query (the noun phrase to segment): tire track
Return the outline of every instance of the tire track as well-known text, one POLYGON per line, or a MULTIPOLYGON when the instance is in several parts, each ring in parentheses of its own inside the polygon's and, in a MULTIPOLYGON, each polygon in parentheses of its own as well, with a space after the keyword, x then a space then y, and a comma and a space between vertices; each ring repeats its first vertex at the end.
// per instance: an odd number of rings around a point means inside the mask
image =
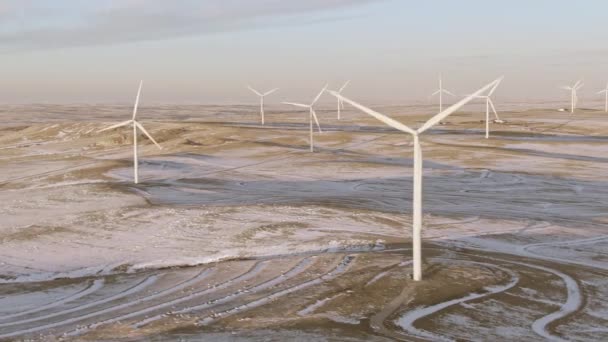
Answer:
POLYGON ((559 310, 548 315, 546 315, 532 323, 532 330, 538 335, 552 341, 568 341, 554 334, 548 330, 548 326, 557 321, 573 314, 580 310, 583 304, 583 299, 582 292, 577 282, 573 278, 566 274, 548 267, 522 262, 514 261, 491 257, 480 255, 482 256, 459 252, 459 254, 468 255, 496 261, 518 265, 539 270, 553 274, 561 278, 565 285, 567 290, 567 298, 565 303, 561 305, 559 310))
POLYGON ((512 271, 506 268, 491 264, 466 260, 436 259, 434 260, 442 260, 445 262, 452 262, 472 264, 478 265, 500 270, 510 275, 511 277, 510 281, 504 285, 484 287, 485 293, 472 293, 464 297, 452 300, 426 307, 417 308, 404 314, 398 319, 397 324, 410 334, 416 337, 428 339, 432 341, 455 341, 444 336, 435 334, 431 332, 414 327, 415 322, 418 320, 436 313, 449 307, 459 304, 507 291, 515 286, 519 281, 519 276, 512 271))
POLYGON ((559 311, 554 312, 535 321, 532 325, 534 332, 540 336, 552 341, 568 341, 554 334, 548 330, 548 326, 554 322, 578 311, 582 306, 583 300, 582 293, 576 281, 571 277, 561 272, 545 267, 536 265, 532 265, 524 263, 517 263, 519 264, 545 271, 556 275, 563 280, 567 288, 567 301, 560 307, 559 311))
MULTIPOLYGON (((116 300, 138 292, 153 284, 157 281, 158 276, 152 275, 127 290, 115 295, 96 301, 85 304, 65 310, 46 315, 33 318, 0 325, 0 327, 11 326, 35 322, 75 312, 116 300)), ((0 338, 5 338, 18 336, 48 329, 76 322, 81 320, 83 316, 80 316, 56 322, 24 329, 2 334, 0 334, 0 338)))
POLYGON ((226 296, 209 301, 200 305, 188 307, 186 308, 164 314, 157 315, 138 322, 133 325, 133 327, 138 328, 163 318, 171 314, 173 315, 189 313, 193 311, 207 309, 225 303, 229 302, 246 294, 258 292, 272 287, 284 282, 305 271, 313 262, 313 257, 306 257, 294 267, 287 272, 267 281, 249 288, 241 289, 226 296))
POLYGON ((378 274, 366 283, 365 283, 364 287, 370 286, 376 282, 390 273, 390 272, 399 267, 403 267, 411 265, 414 261, 407 261, 391 266, 390 266, 384 271, 378 274))
POLYGON ((94 317, 111 312, 130 307, 139 304, 164 296, 172 294, 200 281, 206 278, 210 275, 216 270, 212 269, 205 269, 199 273, 195 276, 176 285, 157 292, 151 295, 145 296, 126 303, 113 306, 100 310, 92 312, 82 316, 79 316, 79 320, 83 320, 94 317))
POLYGON ((288 288, 274 293, 270 295, 219 313, 216 313, 197 322, 197 325, 209 325, 216 321, 238 313, 264 305, 271 301, 300 290, 329 281, 336 278, 347 270, 349 266, 356 257, 352 255, 348 255, 331 271, 322 276, 318 277, 314 279, 288 288))
POLYGON ((567 241, 559 242, 552 242, 531 244, 518 248, 524 254, 528 254, 540 259, 559 262, 562 263, 578 265, 596 268, 604 270, 608 270, 608 265, 596 262, 590 260, 586 262, 549 256, 532 251, 530 250, 539 247, 548 247, 571 246, 581 245, 598 242, 608 239, 608 236, 604 235, 598 237, 567 241))
POLYGON ((103 287, 105 282, 104 279, 99 279, 94 281, 87 287, 75 293, 53 302, 44 305, 39 307, 17 313, 1 316, 0 320, 4 320, 8 319, 22 316, 39 312, 59 306, 68 302, 73 301, 95 292, 103 287))
MULTIPOLYGON (((101 326, 110 324, 146 314, 147 313, 162 309, 167 307, 171 307, 177 304, 189 301, 200 296, 211 293, 225 288, 233 284, 250 279, 263 271, 267 264, 266 262, 258 262, 242 274, 221 283, 212 286, 204 290, 195 292, 185 296, 158 304, 136 311, 91 324, 85 327, 80 327, 66 333, 67 336, 76 336, 101 326)), ((156 315, 162 318, 165 315, 161 314, 162 315, 156 315)))

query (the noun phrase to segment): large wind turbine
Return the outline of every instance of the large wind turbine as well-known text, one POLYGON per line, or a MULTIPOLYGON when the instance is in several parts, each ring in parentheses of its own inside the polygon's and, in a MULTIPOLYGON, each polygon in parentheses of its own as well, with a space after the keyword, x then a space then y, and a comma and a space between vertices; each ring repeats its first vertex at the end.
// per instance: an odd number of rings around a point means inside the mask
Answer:
POLYGON ((264 103, 264 98, 269 95, 277 91, 279 89, 277 88, 273 89, 265 93, 261 93, 256 90, 250 86, 247 88, 260 97, 260 112, 262 124, 263 126, 265 123, 264 103))
POLYGON ((605 89, 598 92, 598 94, 600 94, 604 93, 605 95, 605 112, 607 112, 608 114, 608 84, 607 84, 605 89))
POLYGON ((322 132, 319 122, 313 107, 317 102, 326 90, 329 85, 325 85, 325 86, 321 91, 316 97, 310 105, 300 104, 301 103, 283 102, 283 104, 291 105, 302 108, 306 108, 309 109, 310 134, 310 152, 314 152, 313 126, 313 120, 315 121, 317 126, 320 133, 322 132))
POLYGON ((419 128, 415 130, 393 119, 361 105, 335 92, 330 92, 335 96, 392 127, 404 132, 411 134, 414 140, 414 169, 413 180, 414 184, 413 191, 413 279, 419 282, 422 278, 422 263, 421 242, 422 220, 422 172, 423 166, 422 153, 420 141, 420 135, 475 98, 493 87, 502 80, 500 78, 492 82, 438 114, 434 116, 419 128))
POLYGON ((564 86, 560 88, 567 90, 571 92, 571 113, 574 113, 576 106, 578 102, 578 97, 577 93, 583 86, 582 80, 578 80, 573 86, 564 86))
POLYGON ((501 120, 498 115, 495 107, 491 97, 498 87, 502 81, 503 77, 501 77, 498 81, 490 90, 486 95, 479 95, 474 98, 485 99, 486 101, 486 118, 485 123, 486 127, 485 138, 487 139, 489 138, 490 124, 490 118, 489 120, 490 112, 490 107, 494 113, 496 118, 493 122, 500 123, 505 122, 501 120))
POLYGON ((133 142, 134 164, 134 183, 138 185, 138 144, 137 146, 138 129, 142 131, 159 149, 163 149, 136 119, 137 112, 143 81, 140 81, 138 90, 133 111, 132 119, 130 120, 119 123, 98 131, 101 132, 125 126, 132 125, 133 129, 133 142))
POLYGON ((443 94, 452 95, 450 96, 455 96, 454 94, 447 90, 443 88, 442 75, 439 75, 439 89, 432 94, 431 96, 439 95, 439 108, 440 106, 439 112, 442 112, 443 110, 443 94))
MULTIPOLYGON (((344 109, 344 102, 339 99, 337 99, 337 119, 340 120, 341 118, 341 110, 344 109)), ((335 91, 336 93, 341 94, 349 84, 350 82, 350 80, 346 82, 345 83, 339 90, 335 91)))

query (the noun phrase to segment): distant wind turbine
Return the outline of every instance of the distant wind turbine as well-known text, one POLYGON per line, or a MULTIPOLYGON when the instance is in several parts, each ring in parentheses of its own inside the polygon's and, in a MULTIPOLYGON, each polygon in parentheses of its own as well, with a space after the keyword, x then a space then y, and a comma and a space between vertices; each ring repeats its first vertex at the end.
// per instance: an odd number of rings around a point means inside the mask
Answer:
POLYGON ((473 99, 490 89, 502 80, 500 78, 492 82, 455 104, 431 118, 419 128, 415 130, 393 119, 361 105, 335 92, 330 93, 337 97, 364 112, 372 116, 390 126, 403 132, 411 134, 414 140, 414 168, 413 181, 414 181, 413 192, 413 279, 419 282, 422 278, 422 260, 421 243, 422 221, 422 177, 423 163, 421 146, 419 136, 473 99))
POLYGON ((309 109, 310 134, 310 152, 314 152, 313 124, 313 119, 317 126, 320 133, 322 132, 316 113, 314 109, 314 106, 318 101, 323 94, 327 89, 328 85, 325 86, 312 102, 309 106, 304 104, 289 102, 283 102, 283 104, 291 105, 297 107, 309 109))
POLYGON ((598 94, 600 94, 604 93, 605 95, 605 112, 607 112, 608 114, 608 84, 607 84, 605 89, 598 92, 598 94))
POLYGON ((487 95, 479 95, 474 98, 485 99, 486 101, 486 111, 485 130, 486 130, 485 134, 485 138, 488 139, 490 130, 490 118, 489 120, 490 112, 490 107, 494 113, 496 118, 493 122, 499 123, 503 123, 504 121, 500 119, 498 115, 495 107, 491 97, 498 87, 502 81, 504 77, 500 77, 498 81, 490 90, 487 95))
MULTIPOLYGON (((344 109, 344 102, 339 99, 337 99, 337 119, 340 120, 341 118, 341 110, 344 109)), ((339 90, 335 91, 336 93, 341 94, 350 83, 350 80, 346 82, 345 83, 339 90)))
POLYGON ((138 146, 137 141, 138 133, 138 129, 142 131, 159 149, 163 149, 136 119, 137 111, 138 108, 143 81, 140 81, 139 88, 137 94, 133 111, 132 119, 130 120, 119 123, 98 131, 98 133, 117 128, 129 125, 132 125, 133 129, 133 142, 134 164, 134 183, 137 184, 139 183, 138 174, 138 146))
POLYGON ((579 80, 572 86, 564 86, 560 88, 567 90, 571 92, 571 113, 575 113, 574 112, 578 103, 578 90, 580 90, 584 85, 581 80, 579 80))
POLYGON ((454 94, 447 90, 443 88, 442 75, 439 75, 439 89, 432 94, 431 96, 439 95, 439 112, 443 112, 443 94, 452 95, 450 96, 455 96, 454 94))
POLYGON ((247 86, 249 90, 250 90, 254 93, 260 97, 260 112, 262 125, 266 124, 265 123, 264 101, 264 98, 269 95, 277 91, 279 89, 277 88, 273 89, 265 93, 261 93, 256 90, 250 86, 247 86))

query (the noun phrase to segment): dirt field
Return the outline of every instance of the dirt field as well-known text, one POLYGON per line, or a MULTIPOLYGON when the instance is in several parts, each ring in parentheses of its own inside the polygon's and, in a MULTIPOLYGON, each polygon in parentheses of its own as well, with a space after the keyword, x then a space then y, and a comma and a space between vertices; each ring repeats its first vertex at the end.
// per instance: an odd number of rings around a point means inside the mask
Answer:
MULTIPOLYGON (((411 281, 411 249, 412 148, 410 138, 356 111, 346 110, 338 122, 334 109, 317 110, 324 133, 315 133, 316 153, 308 152, 308 113, 271 107, 261 127, 255 107, 169 106, 140 108, 140 121, 164 148, 160 151, 142 135, 140 140, 140 185, 132 184, 132 136, 129 128, 97 133, 103 127, 129 118, 128 106, 17 106, 1 108, 0 152, 0 340, 75 340, 294 341, 487 340, 538 341, 551 340, 608 341, 608 134, 608 114, 590 109, 571 114, 551 109, 520 110, 500 113, 505 124, 492 124, 491 139, 484 139, 484 115, 473 107, 452 116, 422 137, 424 160, 424 281, 411 281)), ((373 107, 415 128, 432 116, 433 107, 373 107)))

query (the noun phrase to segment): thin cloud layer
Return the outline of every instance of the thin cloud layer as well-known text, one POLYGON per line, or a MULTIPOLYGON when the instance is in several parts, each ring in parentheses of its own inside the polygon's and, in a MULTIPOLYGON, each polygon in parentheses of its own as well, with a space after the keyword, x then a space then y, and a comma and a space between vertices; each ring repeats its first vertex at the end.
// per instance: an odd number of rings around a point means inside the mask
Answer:
POLYGON ((273 20, 286 16, 344 8, 381 0, 209 0, 205 1, 185 0, 177 1, 155 0, 106 0, 94 1, 60 0, 51 2, 40 0, 0 0, 0 44, 4 50, 39 49, 79 46, 116 44, 131 42, 168 39, 185 36, 237 30, 272 24, 273 20))

